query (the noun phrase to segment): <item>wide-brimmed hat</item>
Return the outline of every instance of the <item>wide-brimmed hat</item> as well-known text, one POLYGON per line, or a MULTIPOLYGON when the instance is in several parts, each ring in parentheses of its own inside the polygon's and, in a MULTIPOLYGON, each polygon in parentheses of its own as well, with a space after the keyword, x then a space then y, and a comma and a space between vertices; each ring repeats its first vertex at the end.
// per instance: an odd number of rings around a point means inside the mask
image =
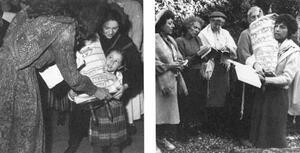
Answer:
POLYGON ((223 18, 225 21, 227 18, 227 16, 223 13, 219 11, 216 11, 212 12, 209 16, 209 18, 223 18))
POLYGON ((165 8, 161 10, 156 14, 155 19, 155 26, 161 18, 164 13, 169 9, 165 8))

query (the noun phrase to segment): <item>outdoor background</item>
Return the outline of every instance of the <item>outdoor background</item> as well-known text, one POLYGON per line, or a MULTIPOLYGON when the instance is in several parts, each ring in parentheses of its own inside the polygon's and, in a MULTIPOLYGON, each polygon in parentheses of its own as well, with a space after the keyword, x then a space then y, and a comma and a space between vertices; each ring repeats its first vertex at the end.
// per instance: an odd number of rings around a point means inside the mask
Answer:
POLYGON ((248 27, 247 18, 247 12, 250 7, 254 5, 261 7, 265 14, 272 12, 279 14, 284 13, 288 13, 294 16, 296 16, 299 10, 300 6, 300 0, 155 0, 155 13, 156 13, 163 8, 168 7, 176 14, 176 20, 175 24, 176 26, 175 31, 173 36, 176 37, 180 36, 180 25, 183 19, 188 16, 195 15, 200 17, 206 21, 206 25, 208 22, 208 17, 211 12, 215 10, 218 10, 222 12, 227 16, 227 20, 223 28, 227 29, 236 41, 237 41, 240 34, 242 30, 246 29, 248 27))
MULTIPOLYGON (((244 29, 248 28, 247 17, 247 12, 250 7, 255 5, 261 7, 265 14, 271 13, 275 13, 279 14, 284 13, 289 13, 295 17, 299 14, 300 4, 300 0, 155 0, 155 14, 164 8, 168 8, 174 12, 176 16, 175 23, 175 29, 173 35, 174 39, 180 36, 181 26, 183 19, 189 16, 194 15, 202 18, 207 23, 201 28, 204 28, 209 22, 208 16, 213 11, 217 10, 222 12, 228 17, 223 28, 228 30, 233 37, 236 43, 237 43, 240 34, 244 29)), ((234 70, 231 68, 231 82, 229 99, 226 105, 231 109, 224 115, 228 116, 228 126, 222 129, 199 129, 200 133, 198 135, 189 137, 189 139, 185 141, 181 141, 174 138, 173 142, 177 147, 174 151, 170 151, 170 153, 195 153, 193 152, 202 153, 223 153, 246 152, 250 153, 257 152, 263 152, 263 150, 248 148, 240 144, 236 137, 233 136, 234 126, 231 120, 240 116, 240 112, 239 104, 241 101, 241 84, 236 79, 234 70), (234 108, 233 105, 239 106, 234 108)), ((288 126, 288 148, 276 150, 267 150, 270 152, 288 152, 286 153, 295 152, 293 153, 300 152, 300 117, 295 118, 296 124, 293 123, 293 117, 289 115, 288 126)), ((299 41, 300 31, 292 37, 299 45, 298 39, 299 41)), ((163 150, 163 152, 168 152, 167 150, 163 150)))

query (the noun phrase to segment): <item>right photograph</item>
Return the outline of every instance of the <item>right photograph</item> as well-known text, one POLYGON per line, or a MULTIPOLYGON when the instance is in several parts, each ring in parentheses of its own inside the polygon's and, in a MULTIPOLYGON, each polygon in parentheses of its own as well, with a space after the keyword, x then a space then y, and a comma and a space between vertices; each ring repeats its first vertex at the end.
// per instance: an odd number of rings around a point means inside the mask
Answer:
POLYGON ((300 0, 272 0, 268 1, 246 0, 155 0, 155 48, 156 108, 156 153, 251 153, 274 152, 285 153, 300 152, 300 119, 296 116, 300 116, 300 0))

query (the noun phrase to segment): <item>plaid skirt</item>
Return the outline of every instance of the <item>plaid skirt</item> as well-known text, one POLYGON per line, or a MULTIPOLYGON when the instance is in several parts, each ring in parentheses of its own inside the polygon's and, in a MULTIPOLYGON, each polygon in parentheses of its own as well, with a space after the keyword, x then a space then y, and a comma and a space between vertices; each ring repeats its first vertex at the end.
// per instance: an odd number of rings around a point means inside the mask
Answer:
POLYGON ((127 133, 126 124, 127 124, 125 116, 125 109, 121 101, 116 100, 112 100, 109 102, 111 109, 111 115, 113 116, 113 120, 110 119, 106 110, 105 107, 101 107, 95 110, 96 116, 98 120, 98 124, 96 124, 92 121, 92 117, 90 120, 89 137, 92 146, 93 144, 101 146, 115 145, 119 145, 126 141, 127 139, 127 133))

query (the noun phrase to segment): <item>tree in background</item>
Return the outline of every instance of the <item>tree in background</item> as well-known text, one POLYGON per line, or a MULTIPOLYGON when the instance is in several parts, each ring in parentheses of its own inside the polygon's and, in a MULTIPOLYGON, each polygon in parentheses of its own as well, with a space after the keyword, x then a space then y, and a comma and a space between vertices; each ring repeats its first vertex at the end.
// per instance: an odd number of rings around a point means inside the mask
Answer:
POLYGON ((216 10, 221 11, 227 16, 227 21, 223 28, 229 30, 231 34, 237 42, 237 40, 241 31, 248 27, 247 18, 247 12, 250 7, 255 5, 261 7, 266 14, 271 12, 279 14, 284 13, 288 13, 294 16, 299 12, 300 6, 300 0, 155 0, 155 13, 164 8, 168 8, 174 12, 176 16, 175 23, 176 28, 175 29, 173 36, 177 37, 181 35, 181 24, 184 18, 193 15, 199 16, 203 19, 208 23, 208 17, 211 12, 216 10))

